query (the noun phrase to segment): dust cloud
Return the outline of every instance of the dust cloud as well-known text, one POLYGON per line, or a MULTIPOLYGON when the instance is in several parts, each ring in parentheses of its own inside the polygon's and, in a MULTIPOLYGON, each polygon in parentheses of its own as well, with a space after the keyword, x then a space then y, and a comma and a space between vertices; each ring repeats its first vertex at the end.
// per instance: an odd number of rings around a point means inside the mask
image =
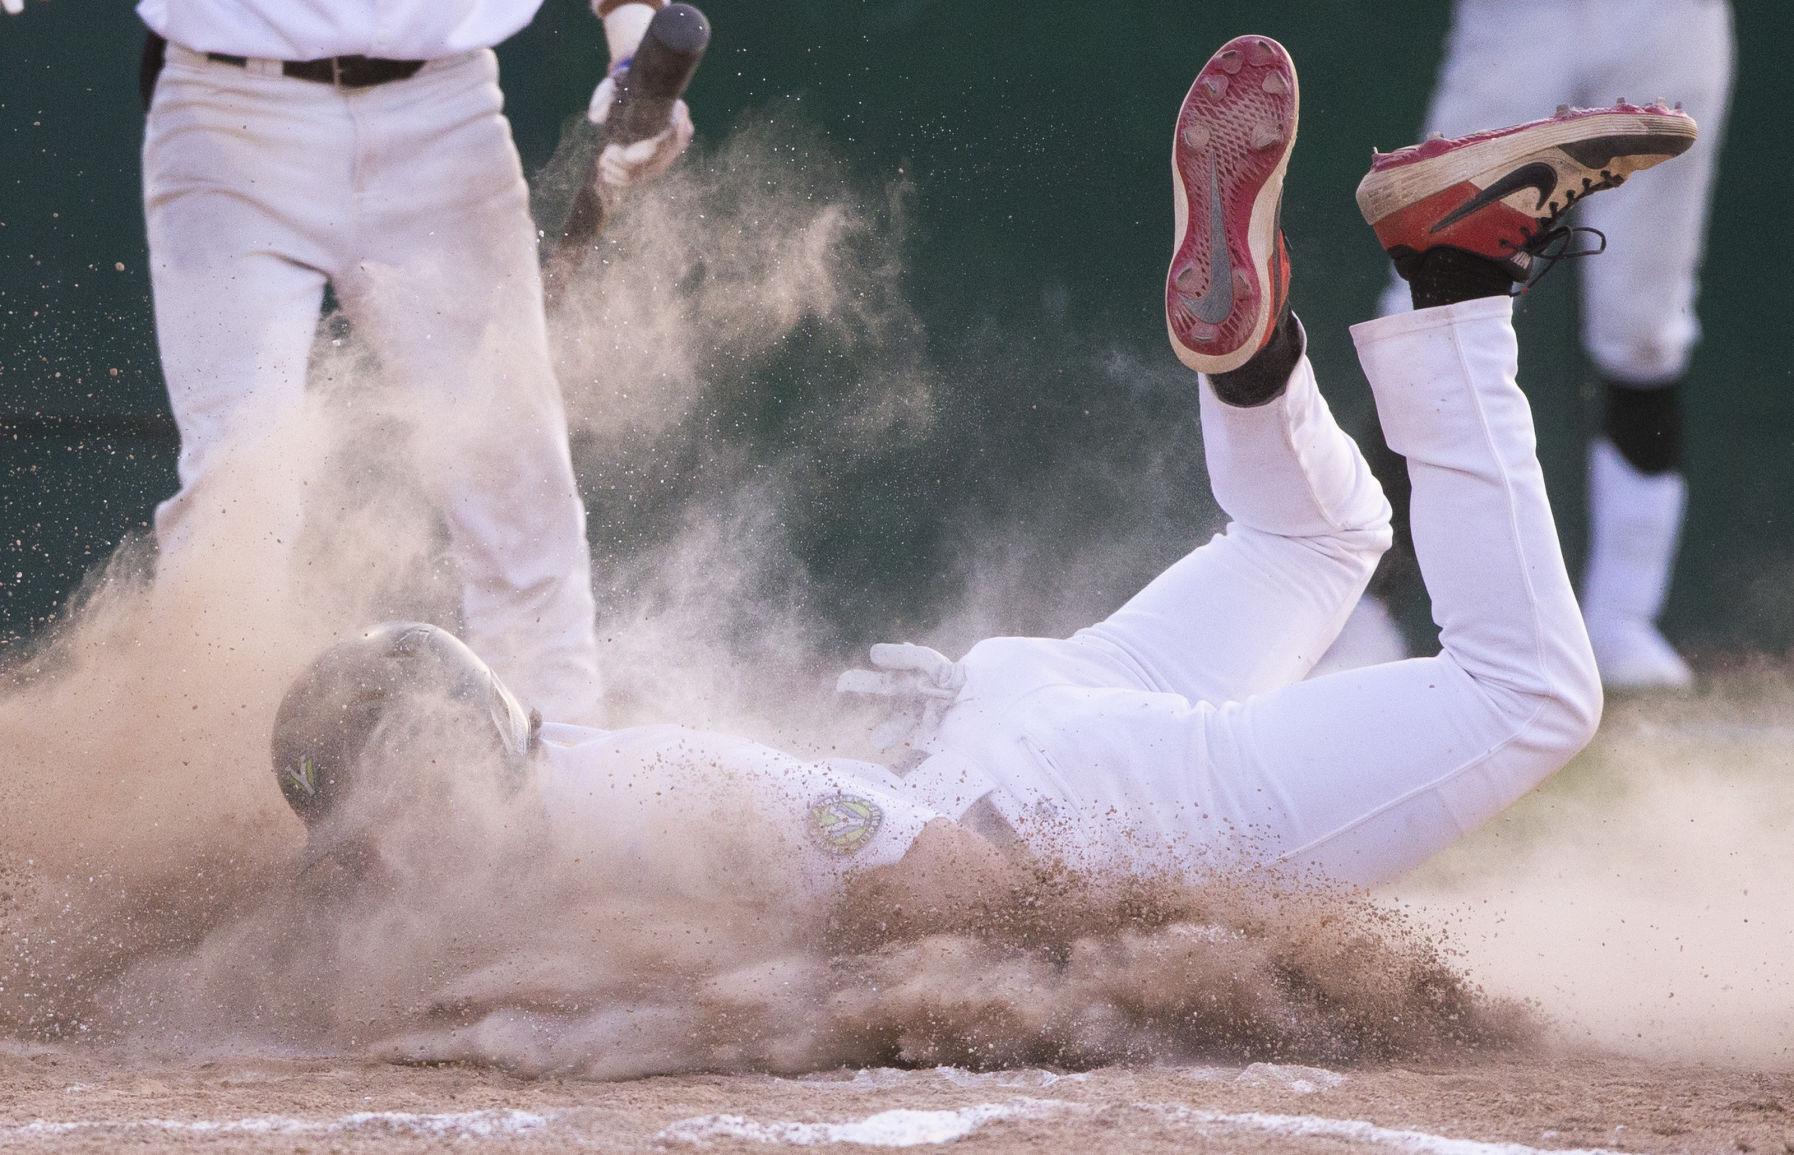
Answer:
POLYGON ((1560 1039, 1637 1056, 1719 1062, 1771 1069, 1794 1069, 1794 883, 1788 833, 1794 828, 1794 685, 1781 670, 1763 668, 1726 675, 1700 696, 1610 702, 1597 744, 1542 791, 1393 889, 1429 925, 1447 924, 1466 950, 1471 972, 1495 991, 1533 999, 1558 1023, 1560 1039))
MULTIPOLYGON (((370 621, 407 615, 454 623, 456 592, 446 542, 416 475, 493 411, 398 390, 352 335, 319 339, 312 394, 299 416, 238 447, 214 494, 219 513, 181 571, 151 583, 145 543, 130 543, 91 580, 54 632, 8 657, 0 706, 0 1035, 32 1041, 93 1040, 160 1053, 354 1053, 411 1061, 466 1059, 528 1072, 618 1077, 687 1070, 805 1070, 861 1063, 1086 1064, 1223 1057, 1339 1062, 1420 1057, 1530 1043, 1539 1028, 1525 1008, 1483 995, 1437 935, 1364 898, 1223 877, 1203 883, 1093 877, 931 835, 903 865, 861 875, 838 901, 817 903, 789 881, 782 835, 725 787, 644 851, 613 830, 570 840, 550 834, 532 791, 509 792, 440 727, 386 754, 394 779, 417 784, 381 830, 377 869, 352 875, 331 860, 304 866, 302 830, 275 790, 266 749, 274 708, 292 675, 322 647, 370 621), (276 534, 268 514, 292 491, 306 494, 307 520, 276 534)), ((814 136, 777 124, 743 130, 619 215, 560 306, 556 352, 593 508, 611 718, 738 730, 803 752, 864 753, 863 724, 823 692, 871 629, 894 629, 953 651, 986 632, 1065 630, 1090 619, 1183 549, 1204 517, 1188 379, 1097 344, 1067 368, 1126 400, 1081 428, 1113 434, 1122 470, 1075 442, 1067 487, 1051 494, 963 461, 941 428, 967 413, 948 384, 975 370, 994 384, 1039 369, 976 348, 945 369, 931 359, 902 287, 906 187, 864 193, 814 136), (975 493, 865 518, 938 525, 902 538, 939 581, 888 612, 818 565, 815 525, 944 479, 975 493), (772 378, 792 384, 772 407, 761 393, 772 378)))

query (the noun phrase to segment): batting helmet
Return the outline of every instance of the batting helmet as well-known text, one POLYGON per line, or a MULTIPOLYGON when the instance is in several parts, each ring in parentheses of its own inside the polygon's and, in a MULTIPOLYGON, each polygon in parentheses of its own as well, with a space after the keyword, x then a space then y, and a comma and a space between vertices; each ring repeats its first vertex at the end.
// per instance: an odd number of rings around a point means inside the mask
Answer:
POLYGON ((520 782, 540 724, 539 716, 523 707, 473 651, 448 631, 419 622, 388 622, 327 649, 300 674, 286 693, 277 712, 271 743, 272 762, 284 797, 310 829, 321 825, 354 786, 365 755, 405 706, 448 711, 443 720, 472 722, 471 732, 492 737, 492 749, 467 751, 470 757, 494 756, 507 778, 520 782))

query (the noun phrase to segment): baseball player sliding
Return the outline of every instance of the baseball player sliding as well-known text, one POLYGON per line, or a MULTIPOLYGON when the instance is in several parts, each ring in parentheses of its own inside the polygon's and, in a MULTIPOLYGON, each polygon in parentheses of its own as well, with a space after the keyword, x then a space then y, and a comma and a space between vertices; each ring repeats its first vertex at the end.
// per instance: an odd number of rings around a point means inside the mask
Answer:
POLYGON ((273 754, 283 792, 307 822, 316 852, 377 849, 379 797, 415 810, 423 758, 405 759, 420 704, 436 732, 454 716, 484 735, 491 769, 536 796, 550 821, 637 837, 729 824, 742 797, 801 842, 803 878, 825 891, 844 871, 898 861, 921 836, 1012 843, 1091 865, 1185 869, 1241 859, 1366 885, 1404 872, 1502 810, 1564 764, 1595 732, 1602 688, 1555 533, 1517 370, 1509 293, 1563 237, 1562 208, 1689 148, 1697 131, 1689 116, 1661 107, 1587 110, 1377 156, 1357 199, 1411 291, 1416 310, 1353 328, 1387 433, 1412 472, 1414 538, 1443 629, 1440 655, 1303 680, 1351 610, 1391 535, 1383 492, 1317 390, 1301 325, 1287 307, 1291 265, 1279 226, 1281 193, 1298 126, 1297 74, 1283 47, 1260 35, 1227 43, 1203 68, 1177 114, 1172 149, 1176 235, 1164 302, 1173 350, 1196 373, 1207 466, 1230 523, 1107 618, 1067 639, 1003 637, 982 641, 957 662, 919 646, 875 646, 872 669, 844 675, 843 689, 889 695, 919 708, 918 761, 906 774, 852 759, 806 761, 746 740, 663 725, 611 731, 539 721, 457 640, 428 626, 393 623, 326 651, 291 688, 276 720, 273 754))
MULTIPOLYGON (((571 468, 563 403, 549 358, 535 233, 520 165, 503 112, 492 47, 530 22, 541 0, 472 0, 451 4, 290 3, 285 0, 141 0, 138 11, 165 55, 146 120, 144 188, 157 333, 172 409, 180 430, 179 490, 155 511, 161 578, 218 563, 201 546, 234 495, 218 479, 233 461, 275 478, 292 465, 265 447, 264 437, 300 406, 326 284, 371 340, 387 372, 443 416, 421 441, 426 486, 446 517, 462 579, 465 634, 509 681, 559 716, 589 717, 599 697, 595 615, 583 510, 571 468)), ((623 187, 667 167, 691 141, 692 123, 681 101, 664 131, 646 141, 607 147, 599 161, 602 180, 623 187)), ((614 63, 592 100, 591 117, 601 120, 660 0, 595 0, 614 63)), ((266 486, 266 506, 245 512, 268 544, 292 542, 301 519, 301 486, 294 481, 266 486)))

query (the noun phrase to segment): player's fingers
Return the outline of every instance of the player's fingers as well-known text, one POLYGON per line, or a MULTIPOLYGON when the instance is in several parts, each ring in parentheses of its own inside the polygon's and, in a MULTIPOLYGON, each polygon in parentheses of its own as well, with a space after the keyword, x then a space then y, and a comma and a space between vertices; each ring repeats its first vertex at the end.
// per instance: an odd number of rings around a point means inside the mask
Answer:
POLYGON ((670 118, 670 126, 674 136, 680 143, 681 149, 690 142, 694 132, 694 128, 688 105, 681 99, 675 101, 670 118))
POLYGON ((598 165, 599 177, 608 185, 618 188, 623 188, 635 183, 644 176, 643 165, 647 155, 652 155, 641 148, 644 141, 634 145, 608 145, 600 154, 598 165))
POLYGON ((600 154, 597 167, 600 179, 607 185, 615 187, 622 187, 630 183, 632 178, 631 169, 621 160, 621 146, 606 146, 600 154))
POLYGON ((587 118, 590 123, 601 125, 605 123, 615 96, 615 83, 611 77, 606 77, 595 89, 587 110, 587 118))
POLYGON ((926 648, 910 643, 877 643, 870 646, 869 657, 874 666, 883 669, 920 669, 924 667, 926 648))
POLYGON ((682 152, 690 137, 679 138, 676 125, 655 136, 627 145, 614 144, 606 147, 600 155, 599 168, 601 179, 613 186, 624 187, 658 174, 670 166, 682 152))
POLYGON ((931 648, 911 643, 877 643, 870 648, 869 656, 874 666, 883 669, 932 672, 954 665, 946 656, 931 648))
POLYGON ((841 673, 837 678, 836 689, 837 693, 875 696, 893 696, 906 692, 910 681, 890 673, 859 669, 851 669, 841 673))
POLYGON ((965 672, 961 665, 932 648, 908 643, 891 644, 881 643, 871 647, 870 656, 874 667, 900 672, 909 671, 924 683, 916 687, 916 692, 929 697, 953 698, 965 682, 965 672))
POLYGON ((668 163, 682 154, 690 144, 695 134, 695 128, 684 100, 676 101, 671 127, 671 151, 668 163))

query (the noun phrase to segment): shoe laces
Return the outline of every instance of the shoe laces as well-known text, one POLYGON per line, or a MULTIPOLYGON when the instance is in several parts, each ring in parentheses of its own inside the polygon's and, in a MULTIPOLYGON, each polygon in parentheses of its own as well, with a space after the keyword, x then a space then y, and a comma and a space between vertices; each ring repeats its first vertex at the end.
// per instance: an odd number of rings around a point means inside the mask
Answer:
POLYGON ((1603 253, 1607 246, 1607 238, 1601 230, 1592 227, 1559 225, 1538 232, 1523 245, 1515 247, 1517 251, 1526 253, 1530 259, 1527 278, 1509 295, 1517 297, 1526 294, 1553 268, 1561 261, 1591 257, 1603 253), (1577 248, 1578 237, 1593 237, 1596 243, 1586 247, 1577 248))
POLYGON ((1528 275, 1512 295, 1519 296, 1530 290, 1560 261, 1590 257, 1603 253, 1607 246, 1606 234, 1593 227, 1563 225, 1558 223, 1572 207, 1592 193, 1616 187, 1624 182, 1625 176, 1603 168, 1597 177, 1582 176, 1580 189, 1572 187, 1563 189, 1561 201, 1554 197, 1549 203, 1548 215, 1540 220, 1538 229, 1519 244, 1502 241, 1517 254, 1524 253, 1528 258, 1528 275), (1592 236, 1599 242, 1595 247, 1576 248, 1577 236, 1592 236))

